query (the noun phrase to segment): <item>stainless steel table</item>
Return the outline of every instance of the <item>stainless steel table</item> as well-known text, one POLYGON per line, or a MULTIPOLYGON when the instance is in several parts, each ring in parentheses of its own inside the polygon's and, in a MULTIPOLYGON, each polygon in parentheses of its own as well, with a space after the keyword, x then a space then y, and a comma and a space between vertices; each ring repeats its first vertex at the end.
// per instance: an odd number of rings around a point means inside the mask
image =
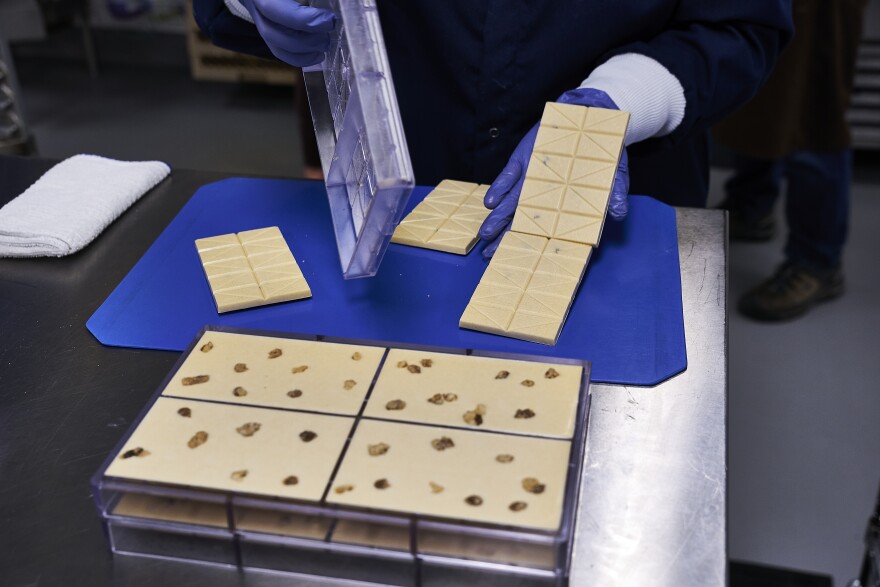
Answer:
POLYGON ((594 385, 588 434, 588 448, 582 487, 572 584, 604 586, 711 586, 727 584, 726 494, 727 490, 727 399, 726 222, 723 211, 679 209, 677 215, 688 370, 653 388, 594 385))
MULTIPOLYGON (((174 170, 172 177, 135 205, 84 251, 65 259, 0 260, 0 530, 0 584, 12 586, 188 585, 255 586, 339 584, 321 579, 302 579, 110 555, 90 496, 89 479, 178 358, 177 353, 102 347, 83 325, 199 186, 223 178, 221 174, 174 170)), ((726 585, 726 402, 727 370, 725 222, 720 211, 678 210, 679 237, 689 370, 654 388, 594 386, 572 585, 601 586, 726 585)), ((0 156, 0 206, 16 195, 53 164, 47 161, 0 156)))

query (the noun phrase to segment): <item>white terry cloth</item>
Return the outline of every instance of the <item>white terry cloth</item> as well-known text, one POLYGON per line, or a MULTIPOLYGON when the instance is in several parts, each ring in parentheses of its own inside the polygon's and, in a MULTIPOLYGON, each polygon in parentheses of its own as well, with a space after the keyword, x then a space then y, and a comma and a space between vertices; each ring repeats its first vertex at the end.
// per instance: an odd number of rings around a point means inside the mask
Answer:
POLYGON ((78 251, 87 245, 138 199, 167 176, 171 172, 169 166, 159 161, 124 162, 91 155, 76 155, 54 166, 25 191, 0 209, 0 257, 15 257, 64 256, 78 251))

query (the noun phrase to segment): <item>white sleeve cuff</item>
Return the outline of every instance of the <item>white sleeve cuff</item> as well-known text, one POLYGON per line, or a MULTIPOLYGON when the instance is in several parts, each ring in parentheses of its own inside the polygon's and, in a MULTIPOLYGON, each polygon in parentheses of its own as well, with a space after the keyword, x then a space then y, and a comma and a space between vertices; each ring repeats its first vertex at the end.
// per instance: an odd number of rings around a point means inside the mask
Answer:
POLYGON ((251 23, 255 23, 252 17, 245 7, 241 4, 240 0, 224 0, 226 6, 230 12, 234 15, 251 23))
POLYGON ((638 53, 628 53, 615 56, 596 68, 579 87, 603 90, 620 109, 631 114, 625 142, 628 145, 648 138, 668 135, 676 129, 684 117, 686 101, 682 84, 668 69, 654 59, 638 53))

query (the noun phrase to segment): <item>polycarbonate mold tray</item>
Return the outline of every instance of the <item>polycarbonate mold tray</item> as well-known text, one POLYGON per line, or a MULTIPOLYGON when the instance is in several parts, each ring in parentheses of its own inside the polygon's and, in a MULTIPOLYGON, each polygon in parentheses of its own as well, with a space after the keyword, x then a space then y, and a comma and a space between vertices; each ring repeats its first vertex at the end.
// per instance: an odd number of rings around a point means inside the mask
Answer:
MULTIPOLYGON (((589 410, 589 362, 538 357, 272 333, 207 326, 196 338, 92 480, 93 494, 113 553, 364 581, 403 586, 464 584, 565 586, 569 573, 589 410), (523 490, 517 498, 533 504, 556 491, 562 503, 558 527, 480 522, 479 516, 421 514, 406 506, 385 508, 352 504, 348 498, 358 492, 339 492, 351 479, 349 465, 359 459, 374 463, 408 446, 390 439, 391 448, 377 448, 378 457, 366 456, 364 440, 368 431, 398 426, 413 429, 424 438, 447 435, 457 441, 467 435, 490 442, 499 438, 519 459, 548 460, 545 451, 525 452, 521 447, 556 442, 569 444, 557 487, 523 490), (376 416, 370 402, 389 405, 381 388, 394 380, 420 381, 419 375, 410 376, 399 359, 405 355, 433 358, 433 364, 421 362, 422 371, 442 369, 444 364, 494 366, 494 358, 517 362, 509 373, 519 398, 527 397, 539 415, 551 405, 540 400, 542 390, 559 389, 542 380, 520 386, 522 373, 554 378, 579 377, 571 386, 570 413, 560 413, 556 433, 503 432, 488 419, 481 428, 461 421, 450 425, 420 422, 419 414, 376 416), (323 439, 306 440, 298 428, 304 425, 323 434, 322 422, 345 419, 352 421, 336 463, 300 471, 299 487, 317 498, 289 497, 300 488, 289 483, 293 464, 270 454, 269 477, 278 489, 276 496, 259 488, 267 469, 241 463, 228 469, 248 469, 208 480, 211 472, 193 474, 177 461, 210 447, 225 460, 231 438, 246 444, 260 438, 290 437, 290 455, 323 439), (197 416, 209 411, 241 410, 242 420, 253 420, 257 411, 265 415, 262 428, 251 422, 234 433, 208 427, 208 439, 192 437, 195 448, 180 443, 181 455, 165 454, 159 444, 175 434, 174 425, 158 427, 160 434, 145 435, 152 413, 162 411, 176 421, 201 427, 197 416), (342 386, 321 383, 325 375, 344 376, 328 368, 322 374, 312 349, 324 356, 324 342, 333 347, 333 362, 345 359, 377 370, 371 381, 342 386), (182 382, 196 371, 214 374, 203 366, 204 352, 223 352, 224 345, 245 356, 225 375, 212 379, 217 387, 182 382), (266 396, 257 356, 278 368, 288 358, 295 367, 283 364, 293 387, 302 387, 303 392, 266 396), (152 458, 165 460, 191 478, 188 484, 126 473, 152 458), (343 398, 341 410, 312 403, 301 410, 295 403, 323 393, 331 405, 333 393, 343 398), (308 475, 317 470, 332 471, 325 486, 309 487, 308 475), (272 422, 296 421, 295 430, 272 430, 272 422), (353 405, 347 393, 359 390, 363 399, 353 405), (311 388, 301 379, 312 371, 311 388), (236 338, 231 346, 229 335, 261 338, 236 338), (252 393, 240 395, 243 386, 252 393)), ((492 474, 489 467, 468 469, 468 482, 483 483, 485 504, 464 511, 480 511, 496 497, 490 489, 503 481, 505 473, 492 474)), ((461 367, 455 412, 466 409, 468 394, 486 387, 482 382, 469 385, 470 367, 461 367)), ((437 381, 457 381, 455 376, 413 387, 407 399, 416 407, 437 381)), ((463 443, 437 453, 470 460, 472 451, 463 443)), ((408 476, 390 476, 378 468, 375 475, 387 475, 393 486, 406 484, 408 476)), ((514 426, 529 430, 533 420, 516 420, 514 426)), ((371 478, 359 487, 378 495, 371 478)), ((509 402, 508 394, 500 394, 498 402, 509 402)), ((450 481, 446 493, 456 490, 450 481)), ((411 359, 408 366, 421 364, 411 359)))
POLYGON ((331 47, 322 63, 302 69, 324 174, 343 275, 348 279, 374 276, 415 182, 377 12, 374 0, 312 0, 311 6, 334 11, 338 22, 331 36, 331 47))

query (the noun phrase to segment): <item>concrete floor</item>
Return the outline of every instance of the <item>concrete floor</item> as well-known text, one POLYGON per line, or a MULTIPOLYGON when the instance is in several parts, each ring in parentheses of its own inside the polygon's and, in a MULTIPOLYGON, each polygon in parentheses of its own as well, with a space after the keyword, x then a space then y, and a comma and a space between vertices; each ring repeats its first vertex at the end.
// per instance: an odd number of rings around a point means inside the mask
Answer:
MULTIPOLYGON (((770 244, 732 244, 730 248, 729 541, 730 558, 832 575, 839 587, 857 575, 863 551, 862 537, 880 482, 880 281, 877 256, 880 246, 880 181, 877 157, 859 157, 853 195, 851 236, 846 255, 847 294, 841 299, 820 307, 802 320, 778 325, 755 324, 734 312, 736 298, 769 274, 781 260, 783 234, 770 244)), ((162 159, 177 168, 194 168, 264 176, 297 177, 302 172, 301 145, 291 89, 191 81, 188 72, 173 61, 160 67, 103 64, 99 79, 89 79, 82 61, 44 57, 27 46, 16 51, 25 113, 42 157, 61 158, 78 153, 94 153, 125 159, 162 159)), ((726 169, 713 168, 711 203, 720 201, 726 169)))
MULTIPOLYGON (((876 178, 871 183, 859 182, 853 186, 851 233, 844 260, 848 290, 842 298, 819 307, 799 321, 771 325, 752 322, 735 313, 736 299, 771 273, 782 260, 784 232, 769 244, 732 243, 730 248, 729 293, 729 530, 731 558, 833 575, 838 587, 857 576, 863 550, 864 530, 880 484, 880 342, 880 277, 877 253, 880 249, 880 192, 876 178)), ((711 201, 720 201, 727 170, 713 168, 711 201)), ((779 226, 784 226, 780 205, 779 226)))

